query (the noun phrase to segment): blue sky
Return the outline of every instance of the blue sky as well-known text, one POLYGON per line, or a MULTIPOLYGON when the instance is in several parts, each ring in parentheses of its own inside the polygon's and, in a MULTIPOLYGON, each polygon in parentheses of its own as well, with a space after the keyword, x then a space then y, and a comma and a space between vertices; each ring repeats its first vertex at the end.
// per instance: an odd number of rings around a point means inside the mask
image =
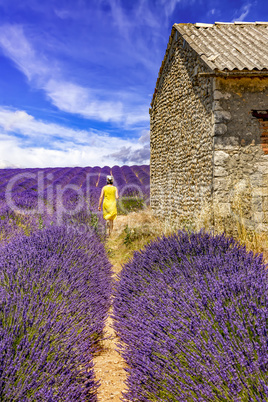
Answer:
POLYGON ((97 166, 149 163, 149 108, 158 73, 166 48, 172 25, 176 23, 251 21, 268 21, 268 4, 267 0, 124 0, 0 0, 0 167, 97 166))

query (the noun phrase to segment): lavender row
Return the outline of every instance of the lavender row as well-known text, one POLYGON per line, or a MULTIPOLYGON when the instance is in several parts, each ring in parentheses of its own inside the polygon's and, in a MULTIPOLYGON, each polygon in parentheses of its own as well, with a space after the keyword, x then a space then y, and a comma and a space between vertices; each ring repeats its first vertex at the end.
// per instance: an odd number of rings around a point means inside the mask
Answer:
POLYGON ((103 246, 92 232, 81 235, 64 227, 51 227, 44 230, 38 230, 30 236, 18 236, 2 248, 0 260, 0 399, 7 401, 47 401, 51 402, 70 401, 97 401, 96 392, 98 385, 95 380, 93 369, 92 358, 98 340, 102 333, 106 316, 110 305, 111 285, 111 268, 103 246))
POLYGON ((267 272, 261 256, 255 255, 225 236, 212 236, 203 232, 189 235, 183 232, 177 234, 151 243, 142 251, 136 252, 133 259, 123 267, 117 287, 114 302, 115 328, 121 343, 120 349, 128 365, 128 373, 126 400, 143 402, 148 401, 235 401, 268 401, 268 353, 267 349, 268 337, 268 283, 267 272))
POLYGON ((79 203, 80 207, 82 198, 85 205, 90 205, 91 210, 97 211, 99 197, 101 189, 106 183, 106 176, 110 174, 114 175, 114 184, 118 187, 120 198, 135 197, 144 199, 145 203, 149 205, 150 188, 148 171, 149 167, 143 166, 124 167, 115 166, 111 168, 107 166, 103 168, 98 167, 88 168, 66 168, 38 169, 4 170, 0 171, 0 201, 7 202, 10 207, 17 210, 25 208, 29 210, 34 209, 43 204, 55 210, 60 204, 66 208, 75 209, 79 203))
POLYGON ((43 175, 45 182, 45 188, 53 184, 54 186, 59 185, 64 186, 70 184, 75 184, 83 186, 89 176, 89 187, 103 187, 106 183, 106 176, 112 174, 115 180, 115 185, 120 186, 127 184, 142 185, 146 186, 150 184, 150 177, 149 166, 144 165, 140 166, 124 166, 123 167, 115 166, 111 168, 107 166, 101 168, 97 166, 92 168, 88 167, 84 168, 57 168, 35 169, 16 169, 12 170, 4 169, 0 170, 0 191, 5 190, 8 183, 9 183, 13 180, 12 190, 18 192, 22 190, 37 189, 38 185, 38 175, 43 175))

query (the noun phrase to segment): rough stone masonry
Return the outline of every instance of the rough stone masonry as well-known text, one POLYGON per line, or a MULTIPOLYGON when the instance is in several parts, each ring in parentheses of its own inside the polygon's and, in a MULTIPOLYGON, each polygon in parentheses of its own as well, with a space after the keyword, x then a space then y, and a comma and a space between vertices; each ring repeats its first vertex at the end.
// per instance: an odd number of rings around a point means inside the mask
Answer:
MULTIPOLYGON (((268 117, 268 72, 254 70, 249 71, 233 69, 232 72, 213 70, 210 63, 200 57, 201 51, 197 40, 191 45, 179 31, 173 27, 167 51, 161 67, 150 111, 151 125, 151 207, 157 214, 166 218, 171 223, 194 222, 205 209, 211 214, 212 222, 217 213, 230 222, 239 221, 255 231, 268 231, 268 151, 268 138, 265 133, 268 117)), ((207 58, 214 61, 216 58, 213 54, 207 58)), ((241 33, 236 29, 236 35, 241 33)))

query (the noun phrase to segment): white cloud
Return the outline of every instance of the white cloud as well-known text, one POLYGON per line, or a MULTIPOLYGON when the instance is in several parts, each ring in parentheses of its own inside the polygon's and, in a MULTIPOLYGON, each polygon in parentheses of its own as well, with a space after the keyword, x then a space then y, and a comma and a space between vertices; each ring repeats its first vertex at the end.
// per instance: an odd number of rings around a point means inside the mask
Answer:
POLYGON ((161 0, 161 3, 165 12, 166 17, 167 17, 171 16, 175 9, 177 4, 181 2, 181 0, 161 0))
POLYGON ((26 38, 24 32, 22 25, 13 25, 7 24, 0 26, 0 44, 6 56, 10 58, 16 65, 18 69, 24 73, 29 80, 33 80, 34 78, 47 77, 50 73, 51 65, 46 65, 42 59, 38 57, 32 46, 26 38))
POLYGON ((110 155, 120 162, 121 163, 126 164, 149 164, 150 156, 150 150, 149 146, 145 145, 144 147, 137 149, 133 149, 130 145, 129 147, 123 146, 120 150, 113 153, 110 155))
MULTIPOLYGON (((130 149, 134 156, 133 152, 142 152, 143 148, 139 145, 137 141, 110 136, 107 133, 95 130, 88 131, 82 130, 76 130, 59 125, 38 120, 24 111, 12 110, 4 108, 0 108, 0 168, 13 166, 24 167, 72 166, 92 166, 97 165, 101 166, 118 164, 121 161, 114 154, 124 147, 130 149), (44 139, 49 139, 49 150, 45 145, 44 139), (9 159, 7 161, 7 155, 9 155, 9 159)), ((145 152, 143 162, 147 162, 145 152)), ((142 158, 142 153, 139 158, 142 158)))
POLYGON ((37 53, 26 37, 23 28, 17 25, 5 25, 0 28, 0 45, 5 53, 16 65, 19 70, 23 72, 34 86, 44 90, 49 100, 60 110, 69 113, 79 115, 85 118, 107 122, 107 121, 125 125, 131 125, 140 122, 147 122, 148 124, 149 119, 147 111, 148 107, 145 107, 142 113, 138 109, 142 107, 136 107, 135 102, 134 93, 125 94, 112 92, 108 90, 98 90, 82 86, 64 79, 62 71, 55 61, 46 59, 43 55, 37 53), (123 104, 122 100, 122 96, 129 102, 123 104))
MULTIPOLYGON (((25 148, 20 145, 16 139, 11 137, 9 140, 2 140, 0 134, 0 168, 17 167, 21 168, 30 167, 55 167, 60 166, 64 167, 81 166, 112 166, 116 164, 122 164, 122 158, 117 158, 115 154, 117 150, 115 142, 111 145, 109 140, 102 147, 92 146, 76 146, 76 148, 68 148, 61 150, 46 149, 41 147, 34 147, 25 148), (6 155, 12 155, 12 159, 6 160, 6 155)), ((140 156, 139 159, 140 163, 148 163, 148 152, 145 154, 140 156)), ((126 146, 126 148, 132 148, 133 144, 130 146, 126 146)), ((136 152, 140 152, 138 149, 136 152)))
POLYGON ((244 21, 244 20, 249 13, 250 10, 252 6, 252 4, 248 3, 242 7, 237 13, 238 15, 239 13, 239 16, 234 18, 232 22, 237 21, 244 21))
POLYGON ((128 22, 122 8, 120 4, 120 0, 110 0, 108 1, 111 8, 112 15, 115 25, 120 29, 122 33, 126 33, 127 32, 129 27, 128 22))
POLYGON ((149 143, 150 141, 150 131, 148 130, 144 130, 142 133, 142 134, 139 139, 139 142, 143 144, 149 143))
POLYGON ((19 127, 22 128, 25 126, 28 128, 30 124, 33 120, 33 117, 28 114, 24 111, 13 111, 3 108, 0 107, 0 125, 7 131, 11 131, 19 127))
POLYGON ((210 9, 207 13, 208 16, 213 15, 215 15, 216 11, 216 9, 214 8, 212 9, 210 9))
POLYGON ((54 8, 54 12, 59 18, 64 20, 65 19, 69 19, 73 17, 72 13, 69 12, 69 10, 57 8, 54 8))
POLYGON ((70 128, 58 125, 53 123, 49 123, 34 119, 35 118, 24 111, 20 110, 13 110, 1 107, 0 108, 0 128, 2 128, 4 133, 13 133, 20 134, 26 137, 28 142, 32 141, 36 143, 42 141, 42 139, 46 140, 50 139, 54 137, 61 138, 65 140, 72 139, 79 142, 83 143, 88 141, 89 133, 85 131, 74 130, 70 128))
POLYGON ((2 141, 0 136, 0 143, 1 147, 0 154, 0 167, 5 167, 16 166, 21 168, 28 167, 46 167, 67 166, 71 167, 74 166, 103 166, 107 164, 114 164, 114 158, 106 157, 104 162, 103 156, 107 154, 108 149, 102 150, 95 147, 88 147, 82 146, 75 149, 71 148, 68 148, 64 150, 60 150, 46 149, 41 147, 29 148, 22 148, 15 139, 11 137, 9 141, 2 141), (5 158, 7 154, 12 155, 12 160, 6 161, 5 158))
POLYGON ((112 102, 99 100, 92 95, 88 89, 72 83, 54 80, 50 80, 45 86, 45 89, 49 98, 51 99, 53 104, 61 110, 70 113, 77 114, 90 119, 95 119, 103 121, 107 121, 120 122, 123 117, 123 107, 122 103, 118 101, 112 102))
POLYGON ((120 148, 120 149, 113 153, 111 155, 119 161, 124 164, 129 164, 133 163, 136 164, 149 164, 150 162, 150 132, 146 130, 145 129, 139 139, 139 143, 143 144, 142 147, 136 148, 136 149, 132 146, 124 146, 120 148))
POLYGON ((132 9, 125 10, 123 6, 124 4, 124 0, 99 0, 99 3, 109 4, 110 8, 110 13, 109 18, 112 22, 116 28, 123 36, 124 41, 127 39, 130 45, 135 41, 140 34, 139 29, 140 26, 147 26, 151 28, 156 28, 159 26, 160 20, 159 16, 155 9, 150 6, 148 1, 144 0, 136 0, 135 5, 132 9))

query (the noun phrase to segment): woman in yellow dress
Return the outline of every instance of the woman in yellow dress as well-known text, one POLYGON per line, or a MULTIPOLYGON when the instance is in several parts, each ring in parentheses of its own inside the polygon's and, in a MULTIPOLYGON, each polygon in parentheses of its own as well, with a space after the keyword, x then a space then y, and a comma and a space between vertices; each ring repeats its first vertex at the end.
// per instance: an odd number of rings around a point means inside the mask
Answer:
POLYGON ((107 223, 108 228, 109 232, 109 236, 111 235, 113 228, 113 222, 117 215, 116 199, 120 198, 119 197, 117 188, 113 185, 113 176, 107 176, 107 185, 102 188, 101 194, 99 200, 99 206, 98 208, 100 212, 101 208, 102 200, 103 202, 103 216, 107 223))

